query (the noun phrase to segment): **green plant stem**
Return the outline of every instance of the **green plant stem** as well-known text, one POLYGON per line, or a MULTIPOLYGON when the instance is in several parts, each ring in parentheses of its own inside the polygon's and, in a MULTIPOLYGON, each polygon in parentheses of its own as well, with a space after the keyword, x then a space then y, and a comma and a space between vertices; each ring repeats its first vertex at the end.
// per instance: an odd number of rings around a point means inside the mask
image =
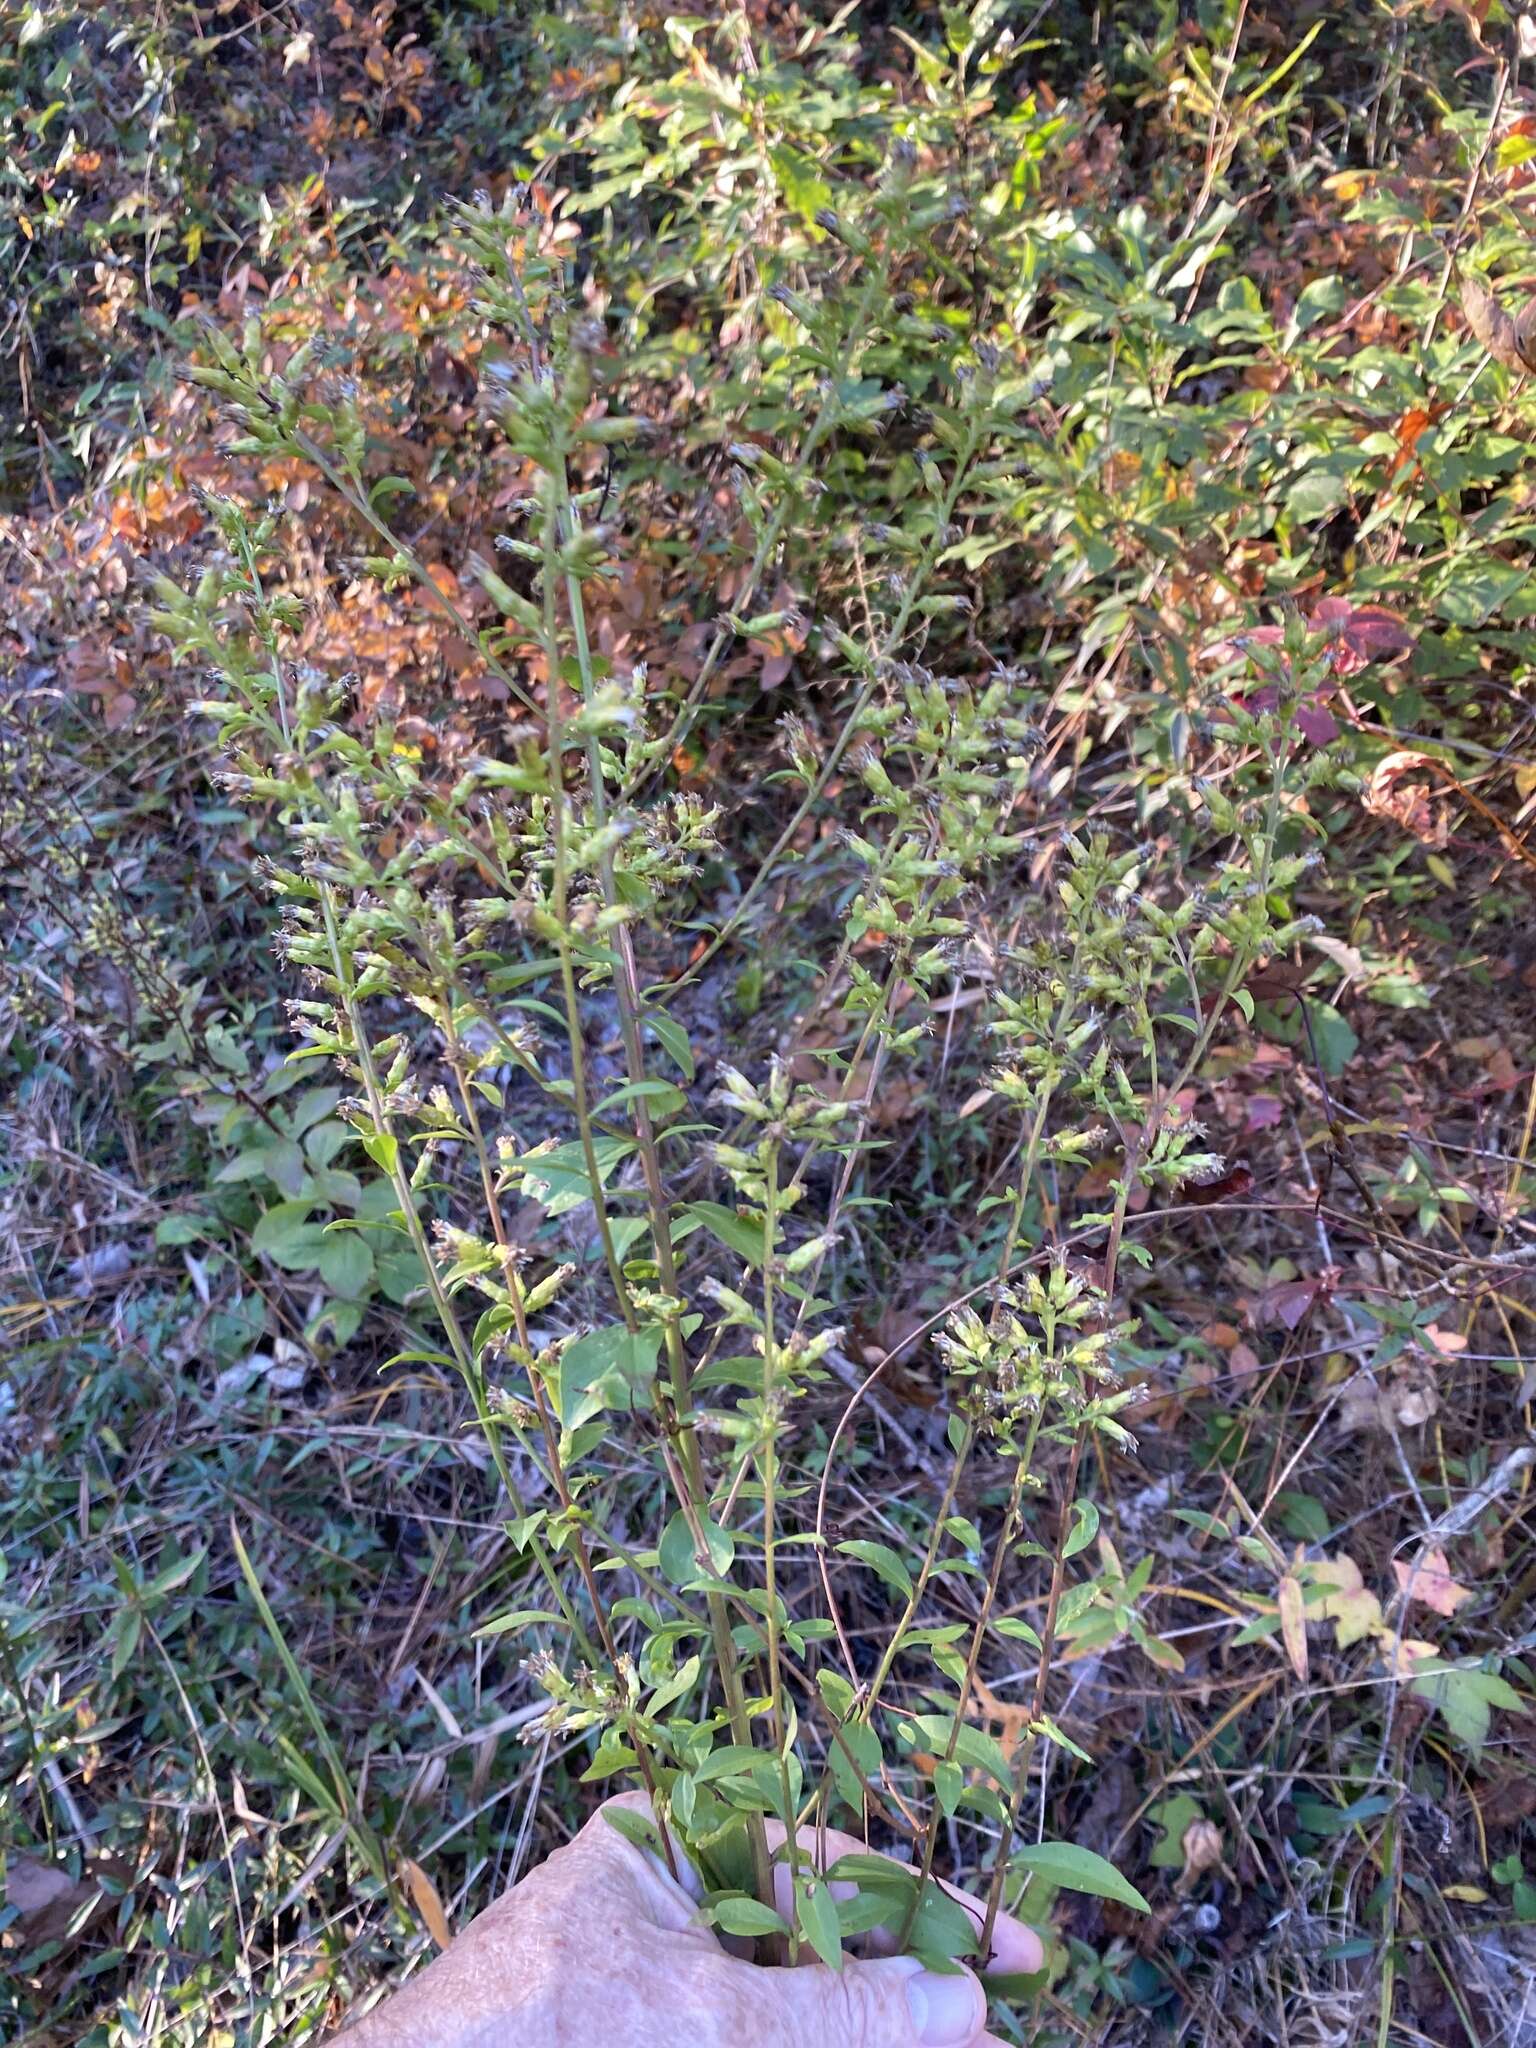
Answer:
MULTIPOLYGON (((684 1509, 689 1512, 702 1567, 709 1555, 700 1540, 696 1519, 708 1497, 693 1421, 688 1366, 676 1310, 663 1318, 684 1509)), ((614 980, 629 1081, 638 1083, 645 1073, 634 970, 612 858, 606 854, 599 865, 606 908, 616 913, 614 931, 619 968, 614 980)), ((662 1184, 655 1133, 647 1104, 642 1095, 634 1101, 637 1144, 645 1178, 652 1236, 662 1291, 673 1300, 679 1299, 667 1198, 662 1184)), ((558 706, 558 643, 553 616, 556 540, 571 546, 581 533, 561 453, 550 472, 553 517, 545 527, 544 604, 550 654, 549 705, 558 706)), ((729 1617, 721 1594, 711 1589, 705 1597, 724 1699, 735 1741, 750 1747, 751 1727, 729 1617)), ((580 577, 567 571, 565 585, 584 701, 591 708, 596 688, 580 577)), ((759 1898, 770 1906, 773 1900, 772 1863, 760 1814, 749 1816, 747 1825, 759 1898)), ((601 748, 595 731, 588 738, 589 795, 598 827, 605 822, 606 806, 601 748)), ((556 817, 565 803, 557 713, 552 713, 550 753, 556 817)), ((575 1071, 580 1034, 567 946, 561 945, 575 1071)), ((627 1285, 606 1232, 605 1247, 621 1300, 629 1304, 627 1285)), ((584 1140, 595 1193, 600 1193, 588 1121, 584 1140)), ((558 885, 556 917, 564 931, 563 883, 558 885)), ((625 1320, 635 1328, 632 1305, 625 1320)))
MULTIPOLYGON (((391 1142, 393 1162, 388 1172, 408 1234, 424 1272, 437 1316, 467 1389, 507 1498, 520 1518, 526 1511, 501 1449, 498 1420, 490 1413, 484 1380, 445 1290, 416 1208, 414 1192, 400 1162, 400 1145, 392 1132, 367 1033, 357 1005, 349 963, 341 939, 331 884, 320 883, 320 902, 337 991, 344 1010, 375 1133, 391 1142)), ((537 1532, 527 1544, 543 1577, 572 1631, 581 1654, 593 1663, 597 1655, 537 1532)))

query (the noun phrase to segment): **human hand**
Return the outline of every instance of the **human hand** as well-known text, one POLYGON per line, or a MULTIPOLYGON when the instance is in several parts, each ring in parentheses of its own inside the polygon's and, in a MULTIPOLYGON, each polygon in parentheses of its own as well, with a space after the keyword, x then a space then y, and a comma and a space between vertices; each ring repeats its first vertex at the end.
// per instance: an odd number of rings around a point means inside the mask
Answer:
MULTIPOLYGON (((912 1957, 847 1958, 840 1972, 819 1963, 771 1970, 736 1958, 697 1917, 697 1900, 654 1856, 629 1843, 604 1816, 614 1806, 650 1815, 645 1795, 629 1794, 607 1803, 571 1842, 484 1911, 425 1971, 342 2035, 334 2048, 680 2048, 986 2048, 1002 2048, 985 2029, 986 1997, 974 1974, 931 1974, 912 1957)), ((1042 1967, 1042 1946, 1031 1930, 1004 1914, 994 1927, 991 1968, 1028 1974, 1042 1967)), ((865 1846, 846 1834, 828 1829, 817 1852, 832 1862, 865 1846)), ((954 1892, 976 1917, 978 1932, 984 1915, 977 1902, 954 1892)), ((779 1872, 786 1907, 790 1876, 781 1864, 779 1872)))

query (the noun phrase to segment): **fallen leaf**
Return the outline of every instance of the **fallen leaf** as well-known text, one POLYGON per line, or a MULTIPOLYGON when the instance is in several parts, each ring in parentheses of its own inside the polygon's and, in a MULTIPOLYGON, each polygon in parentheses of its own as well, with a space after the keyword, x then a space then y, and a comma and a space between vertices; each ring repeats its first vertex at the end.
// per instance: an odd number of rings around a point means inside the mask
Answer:
POLYGON ((1178 1199, 1183 1203, 1198 1206, 1207 1206, 1244 1197, 1250 1193, 1254 1184, 1253 1172, 1246 1162, 1239 1162, 1214 1179, 1182 1183, 1178 1191, 1178 1199))
POLYGON ((428 1933, 440 1949, 447 1949, 452 1939, 451 1929, 439 1894, 431 1879, 421 1866, 409 1857, 401 1857, 401 1868, 414 1904, 428 1933))
POLYGON ((1462 310, 1472 334, 1495 361, 1517 370, 1532 366, 1521 356, 1515 321, 1502 306, 1494 293, 1479 278, 1469 275, 1460 280, 1460 298, 1462 310))
POLYGON ((973 1679, 974 1702, 969 1711, 971 1718, 987 1720, 999 1727, 998 1743, 1004 1758, 1010 1761, 1027 1732, 1033 1718, 1032 1708, 999 1700, 980 1678, 973 1679))
POLYGON ((1409 1605, 1422 1605, 1447 1618, 1451 1617, 1461 1605, 1474 1597, 1474 1590, 1457 1583, 1452 1575, 1444 1549, 1426 1548, 1412 1564, 1393 1559, 1393 1567, 1400 1591, 1405 1595, 1409 1605))
POLYGON ((1278 1605, 1282 1636, 1287 1655, 1297 1678, 1305 1684, 1309 1671, 1309 1662, 1306 1629, 1305 1596, 1300 1582, 1289 1571, 1280 1580, 1278 1590, 1278 1605))
POLYGON ((1383 1625, 1380 1601, 1365 1586, 1359 1567, 1351 1557, 1342 1553, 1335 1557, 1322 1559, 1310 1568, 1311 1583, 1328 1589, 1322 1601, 1313 1611, 1317 1618, 1335 1623, 1337 1646, 1342 1649, 1378 1633, 1383 1625))
POLYGON ((1439 850, 1447 845, 1450 835, 1450 821, 1443 795, 1432 788, 1433 765, 1429 756, 1415 750, 1397 750, 1386 755, 1373 769, 1361 800, 1364 808, 1369 814, 1396 822, 1425 845, 1439 850))

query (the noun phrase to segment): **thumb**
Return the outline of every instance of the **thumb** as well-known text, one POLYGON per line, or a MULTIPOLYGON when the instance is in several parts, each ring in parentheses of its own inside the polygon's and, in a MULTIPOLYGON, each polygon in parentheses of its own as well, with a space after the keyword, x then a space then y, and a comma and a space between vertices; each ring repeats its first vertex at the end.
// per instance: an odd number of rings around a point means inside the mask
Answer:
POLYGON ((906 1956, 868 1961, 846 1959, 840 1971, 817 1965, 758 1973, 761 1996, 780 1999, 782 2036, 794 2048, 970 2048, 981 2040, 986 2021, 986 1999, 979 1981, 967 1970, 942 1975, 925 1969, 916 1958, 906 1956))

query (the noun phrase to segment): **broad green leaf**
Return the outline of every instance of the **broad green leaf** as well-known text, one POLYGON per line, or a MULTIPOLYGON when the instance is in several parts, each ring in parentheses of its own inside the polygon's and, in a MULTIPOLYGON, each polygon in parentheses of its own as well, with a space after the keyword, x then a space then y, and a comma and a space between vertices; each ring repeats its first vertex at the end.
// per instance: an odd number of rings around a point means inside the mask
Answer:
MULTIPOLYGON (((695 1556, 694 1541, 686 1515, 679 1509, 670 1519, 660 1541, 658 1559, 662 1574, 670 1584, 681 1589, 693 1584, 701 1575, 701 1568, 695 1556)), ((710 1566, 715 1576, 722 1577, 729 1571, 735 1554, 734 1540, 727 1531, 708 1521, 703 1521, 702 1532, 709 1556, 710 1566)))
POLYGON ((797 1871, 793 1881, 799 1929, 824 1964, 839 1971, 843 1963, 842 1938, 836 1907, 829 1887, 823 1879, 797 1871))
POLYGON ((886 1583, 905 1596, 910 1597, 913 1590, 913 1582, 907 1567, 898 1554, 889 1546, 881 1542, 859 1539, 843 1541, 837 1547, 839 1553, 853 1557, 866 1564, 886 1583))
POLYGON ((318 1261, 320 1274, 326 1285, 339 1295, 350 1298, 358 1298, 372 1282, 374 1275, 374 1255, 361 1235, 353 1229, 326 1233, 318 1261))
POLYGON ((694 1080, 696 1071, 694 1058, 686 1030, 673 1018, 660 1010, 647 1013, 645 1020, 689 1084, 694 1080))
MULTIPOLYGON (((594 1198, 583 1145, 574 1141, 536 1155, 524 1155, 512 1162, 512 1167, 524 1171, 526 1194, 540 1201, 551 1218, 566 1213, 594 1198)), ((592 1143, 599 1179, 605 1186, 615 1169, 636 1150, 634 1141, 599 1134, 592 1143)))
POLYGON ((399 1152, 398 1140, 390 1133, 381 1131, 363 1133, 361 1141, 365 1152, 386 1175, 393 1175, 398 1164, 399 1152))
POLYGON ((605 1410, 628 1411, 649 1406, 650 1393, 664 1332, 658 1324, 632 1332, 620 1323, 579 1338, 567 1345, 560 1358, 557 1404, 561 1424, 568 1433, 605 1410))
POLYGON ((1074 1505, 1074 1525, 1061 1554, 1066 1558, 1075 1556, 1092 1542, 1097 1533, 1099 1524, 1099 1512, 1093 1501, 1079 1500, 1074 1505))
POLYGON ((596 1106, 592 1115, 612 1118, 614 1112, 636 1101, 645 1100, 657 1116, 666 1117, 674 1116, 687 1106, 687 1097, 674 1084, 656 1079, 645 1079, 622 1085, 596 1106))
POLYGON ((781 1915, 752 1897, 738 1895, 714 1901, 707 1909, 707 1917, 726 1934, 753 1938, 774 1935, 788 1936, 791 1930, 781 1915))
POLYGON ((1016 1850, 1012 1860, 1056 1886, 1111 1899, 1143 1912, 1151 1910, 1141 1893, 1106 1859, 1094 1852, 1071 1843, 1047 1842, 1016 1850))
POLYGON ((203 1238, 217 1236, 219 1227, 215 1219, 195 1213, 175 1212, 161 1219, 154 1232, 156 1244, 162 1247, 180 1247, 203 1238))
POLYGON ((695 1202, 682 1206, 681 1217, 693 1219, 711 1232, 719 1241, 745 1261, 755 1266, 761 1266, 764 1249, 764 1232, 762 1223, 738 1216, 736 1211, 712 1202, 695 1202))

